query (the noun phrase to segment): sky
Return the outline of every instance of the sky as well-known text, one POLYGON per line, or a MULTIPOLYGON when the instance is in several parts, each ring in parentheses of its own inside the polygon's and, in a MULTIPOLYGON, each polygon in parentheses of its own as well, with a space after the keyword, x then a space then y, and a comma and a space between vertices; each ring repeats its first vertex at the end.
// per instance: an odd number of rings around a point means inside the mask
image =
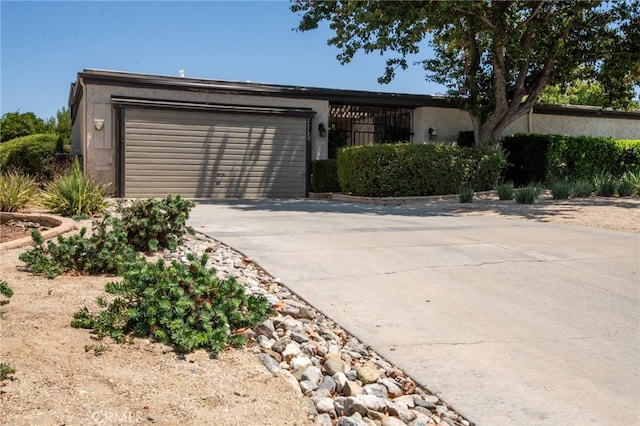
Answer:
POLYGON ((370 54, 358 53, 349 65, 340 65, 336 58, 339 49, 326 44, 332 33, 327 24, 311 32, 294 31, 300 17, 290 11, 289 1, 108 1, 12 1, 0 0, 1 36, 0 44, 1 112, 32 112, 44 119, 54 116, 59 109, 67 106, 70 86, 77 79, 77 73, 89 68, 171 76, 179 76, 179 70, 184 69, 186 77, 343 89, 422 94, 439 94, 445 91, 443 87, 425 80, 425 72, 417 65, 398 73, 392 84, 380 85, 377 81, 384 71, 385 57, 377 53, 370 54))

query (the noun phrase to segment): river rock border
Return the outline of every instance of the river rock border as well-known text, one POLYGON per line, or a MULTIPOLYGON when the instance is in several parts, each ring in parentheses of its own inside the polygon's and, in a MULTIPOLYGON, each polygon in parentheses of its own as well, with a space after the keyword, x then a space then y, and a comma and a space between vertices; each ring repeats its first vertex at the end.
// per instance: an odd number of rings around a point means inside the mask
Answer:
POLYGON ((341 327, 308 304, 249 258, 227 246, 203 234, 198 233, 186 237, 175 252, 165 251, 164 258, 188 262, 187 253, 199 256, 205 253, 209 256, 207 267, 215 269, 216 276, 221 279, 233 277, 245 286, 247 293, 265 296, 277 315, 246 332, 250 346, 262 363, 272 374, 284 377, 290 382, 294 391, 309 398, 309 417, 319 426, 394 426, 401 425, 418 426, 438 424, 448 426, 469 426, 474 425, 435 395, 419 385, 402 371, 384 359, 341 327))

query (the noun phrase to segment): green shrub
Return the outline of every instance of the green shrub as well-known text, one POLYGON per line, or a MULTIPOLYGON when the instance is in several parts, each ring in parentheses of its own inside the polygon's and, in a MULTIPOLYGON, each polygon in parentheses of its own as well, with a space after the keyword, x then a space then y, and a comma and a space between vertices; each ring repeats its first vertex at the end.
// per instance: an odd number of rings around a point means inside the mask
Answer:
POLYGON ((98 298, 98 303, 104 310, 97 314, 90 313, 86 307, 74 315, 71 326, 94 329, 99 336, 109 336, 122 343, 128 334, 143 337, 152 336, 158 341, 174 345, 179 352, 189 352, 202 347, 215 354, 221 352, 227 344, 238 346, 246 344, 246 338, 239 330, 259 324, 273 313, 264 297, 247 295, 243 286, 232 279, 218 280, 205 267, 207 260, 206 254, 198 262, 193 255, 189 255, 190 265, 186 265, 175 260, 168 265, 161 259, 155 264, 147 263, 141 268, 128 271, 121 282, 111 282, 106 285, 105 291, 115 297, 108 303, 98 298))
POLYGON ((52 160, 55 149, 57 139, 57 135, 53 134, 36 134, 25 136, 2 143, 0 150, 0 170, 14 169, 18 170, 25 174, 33 176, 38 180, 46 181, 52 179, 52 160))
POLYGON ((34 273, 43 275, 48 278, 53 278, 62 273, 72 271, 77 273, 90 274, 104 273, 121 274, 142 261, 142 257, 128 244, 127 235, 124 231, 120 220, 108 214, 101 220, 93 222, 93 233, 88 237, 86 228, 82 228, 79 234, 72 235, 68 237, 58 236, 55 241, 44 241, 41 234, 37 230, 32 230, 32 238, 35 244, 34 248, 19 255, 19 259, 25 263, 27 269, 34 273))
POLYGON ((514 188, 512 184, 506 184, 506 183, 497 186, 497 192, 500 200, 512 200, 513 198, 514 188))
POLYGON ((83 215, 92 216, 103 212, 109 204, 105 198, 105 188, 102 184, 96 183, 82 174, 78 160, 75 158, 72 168, 71 173, 58 177, 47 185, 43 195, 42 203, 46 208, 55 213, 70 217, 77 215, 83 215))
POLYGON ((624 180, 628 181, 634 189, 633 193, 640 196, 640 167, 638 167, 633 170, 628 170, 623 176, 624 180))
POLYGON ((459 195, 459 202, 462 203, 470 203, 473 201, 474 191, 472 187, 468 186, 463 186, 460 188, 459 195))
POLYGON ((573 181, 572 186, 572 193, 573 197, 589 197, 593 191, 593 184, 591 180, 582 178, 577 180, 573 181))
MULTIPOLYGON (((14 292, 13 291, 9 286, 7 282, 3 280, 0 280, 0 296, 4 296, 3 297, 0 301, 0 306, 3 306, 9 303, 9 299, 13 296, 14 292)), ((3 313, 0 309, 0 318, 2 318, 3 313)))
POLYGON ((632 169, 640 165, 640 140, 617 140, 597 137, 532 134, 516 134, 502 139, 502 146, 506 151, 509 164, 506 173, 506 179, 512 180, 517 186, 533 180, 550 183, 559 180, 591 179, 596 173, 603 170, 619 177, 627 170, 632 169))
POLYGON ((119 203, 116 209, 121 216, 123 229, 127 236, 128 243, 136 250, 145 252, 149 251, 153 252, 161 248, 166 248, 170 250, 175 250, 179 241, 186 232, 193 234, 194 230, 186 225, 190 211, 195 205, 194 201, 182 199, 179 195, 174 197, 170 194, 163 199, 157 199, 135 200, 128 208, 119 203))
POLYGON ((506 163, 502 151, 479 151, 474 149, 428 144, 385 144, 381 145, 360 146, 345 148, 339 151, 337 160, 339 185, 344 192, 362 196, 416 196, 425 195, 456 194, 461 186, 466 184, 481 190, 492 188, 502 175, 502 165, 506 163))
POLYGON ((594 176, 593 183, 595 190, 596 195, 606 197, 611 197, 615 196, 618 186, 618 179, 617 179, 609 173, 604 171, 594 176))
POLYGON ((457 140, 456 142, 458 147, 466 147, 470 148, 475 147, 475 138, 474 131, 470 130, 472 131, 460 131, 458 134, 457 140))
POLYGON ((15 212, 23 210, 28 206, 34 203, 39 191, 38 184, 35 179, 16 170, 11 170, 0 175, 0 211, 7 212, 15 212))
POLYGON ((336 160, 328 159, 324 160, 316 160, 312 161, 312 185, 313 191, 321 193, 326 192, 340 192, 340 187, 338 181, 337 164, 336 160))
POLYGON ((572 186, 569 182, 565 180, 561 180, 553 183, 550 188, 552 195, 553 200, 564 200, 568 199, 572 192, 572 186))
POLYGON ((621 179, 619 183, 617 190, 619 196, 624 197, 628 197, 634 195, 635 191, 635 187, 633 183, 625 178, 621 179))
POLYGON ((1 364, 0 362, 0 381, 3 381, 7 379, 11 375, 15 374, 16 370, 13 366, 7 363, 2 362, 1 364))
POLYGON ((534 186, 527 186, 527 187, 516 189, 514 193, 514 198, 517 204, 530 204, 534 203, 537 198, 538 198, 539 192, 538 188, 534 186))

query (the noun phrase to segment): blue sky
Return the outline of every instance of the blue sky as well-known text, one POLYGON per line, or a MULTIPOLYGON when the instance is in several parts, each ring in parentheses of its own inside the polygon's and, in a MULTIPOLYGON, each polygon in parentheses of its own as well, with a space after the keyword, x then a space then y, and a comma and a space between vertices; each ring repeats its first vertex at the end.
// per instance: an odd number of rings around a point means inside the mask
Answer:
POLYGON ((338 50, 325 42, 332 34, 327 25, 314 31, 304 33, 293 31, 299 18, 290 11, 288 1, 202 1, 196 2, 142 1, 134 2, 54 1, 42 2, 1 0, 1 112, 30 111, 43 118, 54 116, 57 110, 67 105, 70 85, 82 69, 91 68, 177 76, 179 69, 184 69, 188 77, 361 90, 424 94, 443 93, 443 87, 425 81, 423 70, 418 65, 399 73, 390 85, 378 85, 377 78, 383 73, 385 58, 377 54, 358 54, 350 64, 341 66, 335 58, 338 50))

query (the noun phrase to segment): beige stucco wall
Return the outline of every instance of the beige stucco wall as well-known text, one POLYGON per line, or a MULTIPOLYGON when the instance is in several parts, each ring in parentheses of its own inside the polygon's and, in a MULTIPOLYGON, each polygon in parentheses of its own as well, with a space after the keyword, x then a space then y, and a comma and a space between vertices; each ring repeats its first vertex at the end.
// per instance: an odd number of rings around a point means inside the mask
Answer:
POLYGON ((315 114, 312 120, 312 159, 327 158, 327 136, 321 138, 317 127, 321 123, 328 127, 329 105, 328 101, 322 100, 281 98, 269 96, 256 96, 206 93, 174 90, 137 88, 90 84, 85 87, 84 98, 81 104, 86 110, 86 116, 81 116, 80 110, 74 126, 84 139, 84 165, 87 173, 105 184, 116 184, 116 161, 117 149, 115 145, 115 111, 111 104, 111 96, 121 96, 175 101, 208 102, 233 105, 312 108, 315 114))
MULTIPOLYGON (((523 132, 571 135, 583 135, 609 137, 620 139, 640 139, 640 120, 628 118, 612 118, 605 116, 580 116, 539 114, 533 113, 521 117, 506 128, 503 135, 510 135, 514 133, 523 132)), ((428 129, 432 126, 437 132, 437 143, 451 143, 457 140, 458 132, 472 129, 472 124, 468 113, 454 108, 423 107, 414 109, 412 122, 414 135, 412 142, 417 143, 422 143, 429 140, 428 129)))
POLYGON ((449 144, 456 141, 460 131, 467 130, 472 130, 472 124, 468 113, 454 108, 424 107, 414 109, 412 120, 413 143, 435 142, 429 140, 428 128, 435 128, 437 135, 436 142, 449 144))

